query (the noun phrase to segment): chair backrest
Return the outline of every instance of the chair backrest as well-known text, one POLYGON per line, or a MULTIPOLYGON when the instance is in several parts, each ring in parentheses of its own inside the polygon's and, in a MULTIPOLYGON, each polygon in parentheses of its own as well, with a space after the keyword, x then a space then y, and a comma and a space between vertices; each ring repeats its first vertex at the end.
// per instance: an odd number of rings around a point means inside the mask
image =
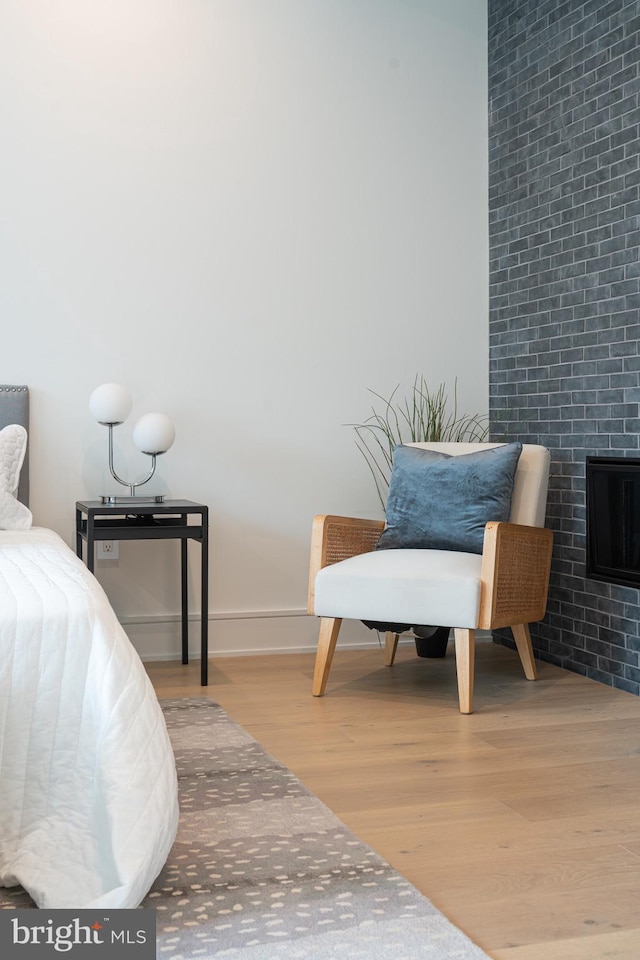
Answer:
MULTIPOLYGON (((532 526, 544 527, 545 519, 550 463, 550 453, 544 446, 530 444, 523 444, 522 452, 518 462, 512 499, 510 521, 516 523, 532 526)), ((470 453, 503 445, 499 443, 485 442, 415 442, 406 445, 441 452, 452 456, 470 453)))

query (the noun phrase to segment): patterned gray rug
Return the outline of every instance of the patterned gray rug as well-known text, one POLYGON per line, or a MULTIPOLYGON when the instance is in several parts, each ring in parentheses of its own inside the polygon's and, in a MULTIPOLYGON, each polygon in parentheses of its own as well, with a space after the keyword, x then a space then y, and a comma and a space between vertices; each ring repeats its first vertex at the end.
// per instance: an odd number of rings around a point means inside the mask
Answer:
MULTIPOLYGON (((487 956, 374 851, 355 837, 293 774, 270 755, 220 707, 205 697, 161 701, 178 768, 181 814, 178 835, 165 866, 142 905, 157 910, 157 957, 166 960, 369 960, 488 960, 487 956)), ((15 894, 0 889, 0 906, 22 906, 15 894)))

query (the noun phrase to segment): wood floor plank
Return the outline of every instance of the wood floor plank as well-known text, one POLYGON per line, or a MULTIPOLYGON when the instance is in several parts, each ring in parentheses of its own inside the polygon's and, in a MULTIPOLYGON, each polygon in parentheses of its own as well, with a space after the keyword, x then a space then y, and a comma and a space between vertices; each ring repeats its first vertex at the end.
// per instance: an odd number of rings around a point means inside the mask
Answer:
POLYGON ((638 927, 638 888, 625 885, 604 884, 597 892, 592 888, 584 890, 549 894, 540 893, 532 899, 532 894, 515 894, 492 901, 465 903, 449 891, 431 898, 435 905, 485 949, 490 954, 516 946, 537 944, 539 948, 534 960, 546 960, 549 943, 571 939, 582 939, 584 944, 583 960, 603 960, 597 940, 590 944, 592 937, 624 930, 637 939, 637 957, 640 953, 640 931, 638 927))
POLYGON ((614 809, 604 825, 601 815, 557 821, 551 820, 536 824, 533 830, 527 820, 495 801, 468 801, 452 804, 420 804, 387 810, 388 820, 386 826, 380 826, 381 816, 386 812, 376 809, 349 814, 350 826, 361 836, 374 831, 384 839, 385 849, 425 859, 435 864, 445 863, 451 866, 500 859, 507 853, 512 855, 524 865, 542 849, 545 861, 552 862, 552 857, 561 857, 565 852, 620 844, 639 857, 640 825, 637 821, 637 804, 614 809), (454 831, 456 843, 450 842, 454 831))
MULTIPOLYGON (((592 889, 596 897, 602 884, 613 886, 626 886, 640 892, 640 860, 619 844, 573 849, 563 846, 551 853, 546 849, 530 851, 525 862, 518 851, 495 851, 464 860, 460 857, 454 862, 431 857, 425 871, 429 884, 434 890, 445 889, 464 900, 471 898, 478 904, 502 899, 506 896, 525 895, 541 891, 546 896, 576 891, 581 892, 592 889)), ((400 856, 393 858, 400 864, 407 860, 406 869, 410 869, 409 858, 400 856)))
POLYGON ((536 943, 520 947, 510 947, 493 951, 494 960, 539 960, 543 950, 546 960, 585 960, 585 958, 599 958, 599 960, 638 960, 639 952, 638 933, 633 930, 591 935, 587 940, 583 937, 562 940, 555 942, 536 943))

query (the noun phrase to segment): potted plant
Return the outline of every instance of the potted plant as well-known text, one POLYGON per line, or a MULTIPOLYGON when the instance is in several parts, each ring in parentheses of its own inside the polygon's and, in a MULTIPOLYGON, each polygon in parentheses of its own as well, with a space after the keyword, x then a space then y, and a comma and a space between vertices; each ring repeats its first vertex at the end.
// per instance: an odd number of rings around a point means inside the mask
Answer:
MULTIPOLYGON (((392 466, 393 452, 397 445, 410 442, 445 442, 482 441, 487 438, 489 427, 488 416, 479 414, 459 414, 457 399, 457 380, 454 384, 452 404, 450 406, 446 385, 442 382, 435 390, 431 390, 423 375, 417 374, 407 395, 399 398, 400 383, 387 398, 373 391, 369 391, 379 401, 378 408, 374 405, 370 416, 364 422, 348 424, 356 432, 356 443, 370 470, 383 511, 385 511, 392 466)), ((445 655, 451 627, 437 627, 426 625, 411 625, 418 655, 422 657, 441 657, 445 655)), ((381 629, 386 625, 366 624, 381 629)))

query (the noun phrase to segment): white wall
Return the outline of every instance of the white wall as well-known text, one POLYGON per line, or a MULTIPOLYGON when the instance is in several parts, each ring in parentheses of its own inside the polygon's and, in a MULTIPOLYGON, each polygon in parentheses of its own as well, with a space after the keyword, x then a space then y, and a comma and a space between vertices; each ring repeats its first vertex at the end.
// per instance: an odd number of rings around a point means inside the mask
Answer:
MULTIPOLYGON (((95 385, 114 380, 128 385, 134 396, 133 418, 156 408, 171 415, 177 428, 176 446, 159 461, 159 489, 211 505, 211 650, 294 649, 312 644, 316 625, 304 616, 310 524, 318 511, 380 515, 370 478, 346 424, 368 416, 371 387, 384 393, 422 373, 435 385, 458 378, 459 402, 468 411, 486 411, 488 388, 486 186, 486 1, 472 0, 5 0, 0 6, 0 166, 3 198, 0 216, 0 306, 3 334, 1 382, 30 384, 32 399, 32 506, 37 524, 51 526, 72 544, 74 501, 113 489, 106 476, 106 430, 91 420, 86 402, 95 385), (297 616, 238 618, 263 611, 297 616)), ((119 561, 99 563, 98 575, 143 655, 177 652, 177 544, 122 544, 119 561)), ((118 464, 122 473, 137 478, 148 465, 129 445, 130 425, 118 428, 118 464)), ((354 626, 346 639, 369 643, 370 632, 354 626)))

